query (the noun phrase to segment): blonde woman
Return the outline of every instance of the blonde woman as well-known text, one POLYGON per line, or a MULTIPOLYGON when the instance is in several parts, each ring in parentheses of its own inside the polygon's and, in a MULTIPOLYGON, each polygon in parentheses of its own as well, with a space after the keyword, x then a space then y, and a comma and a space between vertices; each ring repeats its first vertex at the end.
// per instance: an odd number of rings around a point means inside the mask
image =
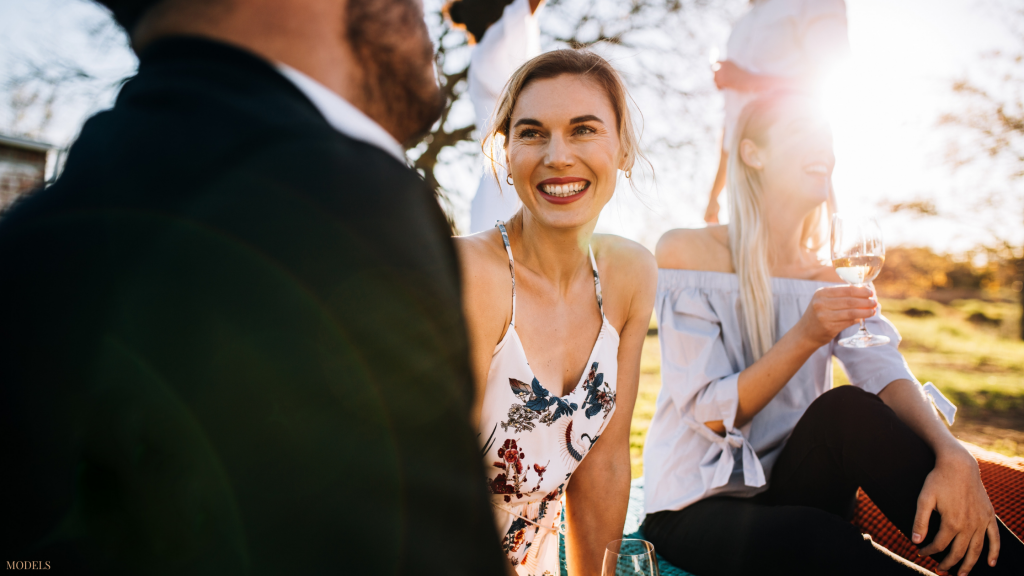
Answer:
POLYGON ((640 356, 654 301, 657 274, 653 256, 643 246, 616 236, 593 234, 600 212, 615 192, 620 172, 628 179, 639 151, 622 80, 604 59, 587 51, 560 50, 538 56, 517 69, 499 100, 489 139, 497 144, 497 156, 508 168, 508 180, 524 206, 509 220, 488 231, 456 239, 464 277, 464 298, 471 345, 471 367, 478 385, 475 410, 501 546, 518 575, 559 575, 558 534, 564 532, 569 575, 599 574, 606 543, 622 537, 630 483, 629 427, 638 385, 640 356), (566 504, 564 529, 559 519, 566 504))
POLYGON ((719 208, 718 196, 725 185, 729 151, 738 118, 745 105, 762 95, 780 89, 796 90, 812 93, 824 75, 850 53, 845 0, 751 0, 749 10, 734 23, 726 48, 728 59, 718 63, 714 72, 714 84, 722 92, 724 103, 724 124, 721 138, 720 161, 709 199, 704 219, 708 224, 718 224, 719 208))
POLYGON ((849 521, 858 487, 863 488, 890 520, 946 569, 958 574, 1021 573, 1022 545, 997 519, 980 480, 978 464, 941 423, 897 349, 900 335, 880 314, 873 290, 845 285, 818 253, 826 241, 830 175, 834 165, 830 129, 804 97, 782 93, 756 99, 742 112, 729 162, 730 225, 672 231, 662 237, 655 253, 660 270, 657 303, 662 354, 662 388, 645 445, 645 535, 666 559, 701 576, 741 574, 915 574, 917 569, 864 539, 849 521), (864 318, 873 332, 889 335, 892 344, 864 350, 836 346, 836 336, 851 333, 864 318), (832 356, 840 359, 853 385, 831 389, 832 356))

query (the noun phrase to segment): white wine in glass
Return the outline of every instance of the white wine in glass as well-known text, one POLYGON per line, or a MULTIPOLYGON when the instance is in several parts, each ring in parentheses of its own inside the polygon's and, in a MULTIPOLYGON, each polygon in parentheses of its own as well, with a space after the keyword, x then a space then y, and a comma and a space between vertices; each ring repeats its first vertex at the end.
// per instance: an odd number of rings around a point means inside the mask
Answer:
POLYGON ((606 547, 603 562, 601 576, 660 576, 657 560, 653 544, 641 539, 623 539, 610 542, 606 547))
MULTIPOLYGON (((831 253, 833 266, 839 276, 848 283, 857 286, 863 286, 873 281, 879 274, 884 264, 885 250, 880 227, 874 219, 860 219, 848 218, 837 214, 832 218, 831 237, 831 253)), ((888 337, 869 333, 862 318, 859 331, 854 335, 840 340, 839 344, 846 347, 863 348, 886 344, 890 341, 888 337)))

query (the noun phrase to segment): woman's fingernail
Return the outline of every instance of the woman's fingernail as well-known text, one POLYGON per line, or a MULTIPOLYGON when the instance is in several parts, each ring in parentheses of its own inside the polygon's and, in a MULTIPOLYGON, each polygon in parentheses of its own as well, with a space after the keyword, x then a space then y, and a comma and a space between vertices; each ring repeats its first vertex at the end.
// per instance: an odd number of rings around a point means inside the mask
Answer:
POLYGON ((996 565, 996 560, 990 560, 989 563, 991 567, 995 567, 996 565))
POLYGON ((920 543, 922 539, 921 535, 916 532, 912 534, 912 540, 916 545, 916 543, 920 543))

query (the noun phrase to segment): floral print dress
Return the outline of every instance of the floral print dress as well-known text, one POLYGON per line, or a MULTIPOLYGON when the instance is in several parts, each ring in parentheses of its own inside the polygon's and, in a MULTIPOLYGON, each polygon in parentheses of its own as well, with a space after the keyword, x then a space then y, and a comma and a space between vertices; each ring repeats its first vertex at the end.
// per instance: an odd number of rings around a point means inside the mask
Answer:
POLYGON ((505 226, 498 223, 509 259, 513 297, 512 319, 504 337, 495 348, 489 370, 481 417, 480 439, 502 548, 519 576, 559 575, 558 534, 565 533, 561 521, 564 493, 573 472, 599 438, 615 409, 617 361, 619 335, 604 316, 599 276, 592 250, 590 256, 594 277, 597 303, 602 317, 602 326, 587 364, 589 368, 575 387, 563 397, 555 396, 534 376, 515 328, 516 306, 514 262, 505 226))

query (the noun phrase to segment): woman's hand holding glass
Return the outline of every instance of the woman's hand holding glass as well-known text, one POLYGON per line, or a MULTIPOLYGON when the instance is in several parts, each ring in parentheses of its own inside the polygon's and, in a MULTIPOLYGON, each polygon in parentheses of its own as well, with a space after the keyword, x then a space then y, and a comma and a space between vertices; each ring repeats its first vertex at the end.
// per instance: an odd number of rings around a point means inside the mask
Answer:
POLYGON ((877 309, 877 300, 872 289, 861 286, 831 286, 818 289, 797 326, 804 338, 820 347, 830 342, 843 330, 861 321, 874 315, 877 309))
MULTIPOLYGON (((881 229, 873 218, 850 218, 837 214, 833 216, 830 236, 832 261, 835 271, 842 279, 855 286, 863 286, 872 282, 881 271, 885 257, 885 249, 881 229)), ((866 328, 861 318, 858 334, 840 340, 838 345, 855 348, 864 348, 883 345, 890 341, 887 336, 871 334, 866 328)))

